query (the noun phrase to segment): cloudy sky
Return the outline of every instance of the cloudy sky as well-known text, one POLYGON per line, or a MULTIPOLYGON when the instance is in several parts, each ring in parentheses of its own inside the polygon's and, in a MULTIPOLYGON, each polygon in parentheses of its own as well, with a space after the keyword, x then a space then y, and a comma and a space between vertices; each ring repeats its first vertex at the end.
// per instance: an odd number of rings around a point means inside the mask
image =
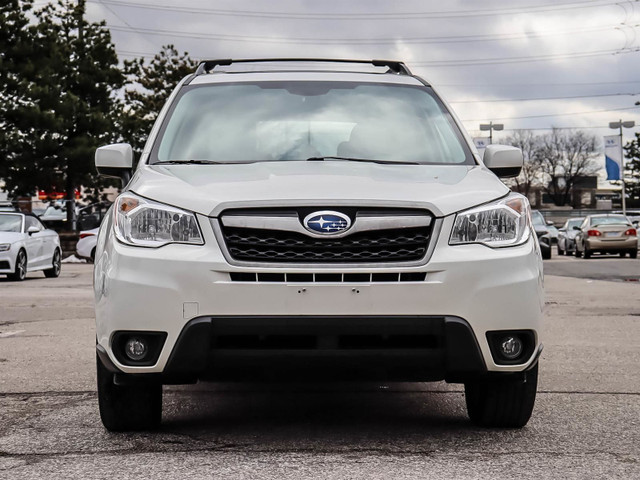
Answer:
MULTIPOLYGON (((640 107, 634 104, 640 100, 640 2, 600 0, 489 0, 477 1, 449 0, 264 0, 87 0, 89 20, 106 20, 120 57, 151 56, 169 43, 197 58, 287 57, 386 58, 403 60, 416 73, 430 81, 453 107, 472 135, 478 135, 478 124, 493 121, 505 124, 505 131, 496 134, 496 139, 512 133, 511 129, 548 129, 552 127, 583 128, 599 136, 615 133, 607 128, 608 123, 619 119, 640 121, 640 107)), ((640 129, 625 130, 626 139, 640 129)))

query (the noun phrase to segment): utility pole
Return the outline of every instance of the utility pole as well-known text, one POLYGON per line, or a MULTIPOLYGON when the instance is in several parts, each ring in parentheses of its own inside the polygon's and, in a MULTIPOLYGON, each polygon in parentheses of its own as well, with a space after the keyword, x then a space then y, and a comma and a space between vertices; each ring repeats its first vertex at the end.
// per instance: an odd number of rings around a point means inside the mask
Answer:
POLYGON ((487 124, 480 124, 480 130, 483 131, 489 131, 489 141, 491 145, 493 143, 492 138, 492 134, 493 130, 500 131, 504 130, 504 125, 502 124, 495 124, 491 121, 487 124))
MULTIPOLYGON (((68 157, 67 160, 67 165, 66 192, 67 200, 66 204, 67 208, 67 221, 72 231, 76 231, 77 225, 76 205, 75 196, 76 188, 72 162, 68 157)), ((76 23, 78 32, 78 41, 76 44, 75 54, 77 63, 84 55, 84 15, 86 8, 86 0, 78 0, 75 10, 76 23)), ((73 130, 76 130, 79 120, 77 112, 74 112, 74 125, 73 130)))
POLYGON ((623 128, 632 128, 636 125, 634 121, 622 121, 621 118, 618 122, 609 122, 609 128, 615 129, 619 129, 620 143, 620 154, 621 168, 620 177, 622 184, 622 207, 623 215, 626 215, 626 188, 624 174, 624 161, 623 138, 623 128))

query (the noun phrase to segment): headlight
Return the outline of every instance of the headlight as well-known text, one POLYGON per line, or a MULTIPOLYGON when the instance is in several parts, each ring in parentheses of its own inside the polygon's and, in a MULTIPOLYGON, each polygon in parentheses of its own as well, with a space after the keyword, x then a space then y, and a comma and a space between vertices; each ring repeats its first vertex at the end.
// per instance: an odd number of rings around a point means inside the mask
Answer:
POLYGON ((491 247, 502 247, 520 245, 528 240, 530 232, 530 220, 529 203, 526 197, 516 193, 512 193, 498 201, 468 210, 457 214, 449 244, 454 245, 478 243, 491 247))
POLYGON ((183 243, 200 245, 204 243, 195 217, 192 213, 173 207, 142 198, 129 192, 120 195, 116 201, 114 212, 115 217, 114 222, 115 236, 122 242, 129 245, 149 247, 159 247, 171 243, 183 243))
POLYGON ((9 251, 11 247, 11 245, 10 243, 6 243, 4 244, 0 244, 0 252, 9 251))

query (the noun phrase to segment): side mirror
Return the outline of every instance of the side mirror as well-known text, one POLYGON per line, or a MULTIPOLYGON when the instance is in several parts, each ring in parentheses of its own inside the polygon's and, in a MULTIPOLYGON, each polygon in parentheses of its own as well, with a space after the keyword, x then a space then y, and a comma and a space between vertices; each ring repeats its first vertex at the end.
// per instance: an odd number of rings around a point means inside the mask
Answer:
POLYGON ((518 148, 510 146, 500 145, 488 145, 485 150, 483 156, 483 162, 487 168, 499 177, 505 178, 516 177, 519 175, 524 163, 522 151, 518 148))
POLYGON ((41 232, 40 231, 40 229, 38 227, 34 226, 30 226, 29 228, 28 226, 27 232, 30 236, 35 233, 41 232))
POLYGON ((104 176, 121 178, 124 184, 128 183, 131 176, 133 164, 133 153, 132 148, 129 144, 123 143, 99 147, 96 151, 95 156, 95 165, 97 170, 100 175, 104 176))
POLYGON ((554 225, 554 222, 550 220, 548 220, 547 219, 546 224, 551 226, 554 225))
POLYGON ((577 230, 579 231, 582 229, 578 226, 573 226, 573 230, 577 230))

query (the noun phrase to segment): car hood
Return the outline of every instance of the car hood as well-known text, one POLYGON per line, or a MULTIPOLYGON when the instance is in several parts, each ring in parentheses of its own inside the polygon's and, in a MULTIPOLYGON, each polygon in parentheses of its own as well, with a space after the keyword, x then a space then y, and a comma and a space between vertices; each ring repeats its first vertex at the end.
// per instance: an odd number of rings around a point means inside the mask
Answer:
POLYGON ((322 206, 355 205, 421 207, 429 209, 437 216, 443 216, 500 198, 510 191, 496 176, 483 166, 438 165, 390 165, 340 161, 306 162, 289 161, 285 162, 263 162, 229 165, 142 165, 131 180, 128 189, 144 197, 213 217, 228 207, 284 205, 315 205, 322 206))
POLYGON ((14 242, 20 241, 24 239, 24 235, 23 233, 15 232, 0 232, 0 243, 16 243, 14 242))

